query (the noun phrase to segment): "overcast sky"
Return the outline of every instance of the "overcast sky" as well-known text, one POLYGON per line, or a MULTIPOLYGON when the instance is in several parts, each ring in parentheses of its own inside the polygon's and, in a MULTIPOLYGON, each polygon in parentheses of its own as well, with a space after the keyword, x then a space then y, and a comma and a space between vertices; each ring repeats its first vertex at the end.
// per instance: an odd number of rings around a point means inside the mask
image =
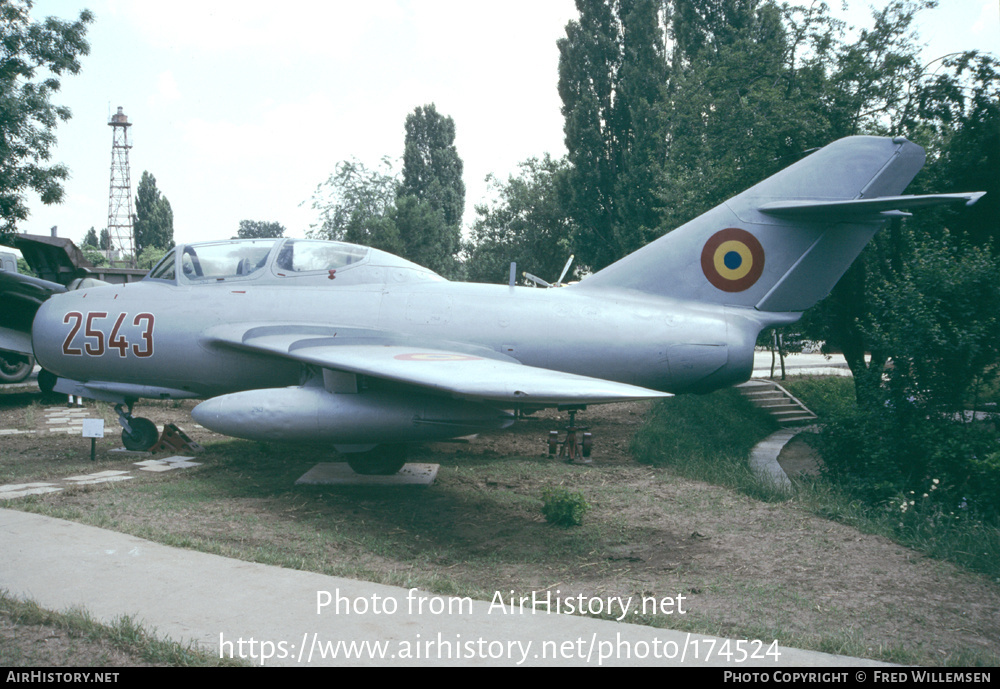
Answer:
MULTIPOLYGON (((91 225, 100 231, 107 223, 112 131, 106 122, 120 105, 133 124, 130 158, 133 193, 143 170, 149 171, 172 206, 177 243, 234 237, 241 219, 281 222, 292 236, 301 236, 317 218, 309 206, 314 191, 341 161, 355 156, 372 167, 384 156, 402 157, 404 119, 417 106, 431 103, 456 121, 456 146, 465 166, 466 222, 474 220, 473 206, 486 197, 485 175, 492 173, 504 178, 528 157, 565 154, 557 82, 557 41, 576 12, 573 0, 368 0, 359 3, 330 0, 170 0, 37 0, 33 14, 71 19, 88 7, 97 17, 87 33, 92 48, 79 75, 66 77, 54 101, 71 108, 74 118, 59 125, 53 159, 70 167, 64 203, 46 207, 34 199, 23 231, 44 235, 56 224, 60 235, 80 242, 91 225)), ((944 7, 925 13, 919 30, 931 56, 975 48, 1000 54, 1000 11, 997 0, 945 0, 944 7)), ((864 22, 869 3, 851 2, 851 15, 864 22)))

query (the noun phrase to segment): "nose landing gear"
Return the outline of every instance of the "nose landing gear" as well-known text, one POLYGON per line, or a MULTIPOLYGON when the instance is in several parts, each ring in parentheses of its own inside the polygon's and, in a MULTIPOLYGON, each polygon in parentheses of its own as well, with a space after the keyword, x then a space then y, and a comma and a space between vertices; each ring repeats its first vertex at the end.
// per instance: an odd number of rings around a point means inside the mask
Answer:
POLYGON ((132 410, 134 402, 127 402, 127 412, 124 404, 116 404, 115 409, 119 416, 119 422, 123 428, 122 439, 125 448, 132 451, 147 451, 157 442, 159 435, 156 425, 150 420, 146 418, 132 416, 132 410))

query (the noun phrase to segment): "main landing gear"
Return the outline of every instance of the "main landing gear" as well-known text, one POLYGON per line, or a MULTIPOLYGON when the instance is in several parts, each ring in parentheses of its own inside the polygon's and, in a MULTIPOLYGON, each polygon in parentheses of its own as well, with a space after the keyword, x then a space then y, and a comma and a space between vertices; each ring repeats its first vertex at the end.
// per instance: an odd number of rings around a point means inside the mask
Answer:
POLYGON ((391 475, 400 471, 406 463, 407 451, 407 446, 403 444, 384 444, 364 452, 346 454, 348 466, 356 473, 362 475, 391 475))
POLYGON ((568 408, 569 423, 566 429, 567 433, 565 441, 559 442, 559 431, 550 431, 548 442, 548 452, 550 456, 555 456, 558 448, 558 454, 565 462, 570 463, 578 460, 583 461, 591 456, 592 444, 592 434, 587 431, 588 426, 576 426, 575 414, 584 408, 568 408))
POLYGON ((133 451, 146 451, 156 443, 159 437, 159 433, 155 424, 150 419, 132 416, 133 401, 126 401, 126 404, 116 404, 115 409, 119 416, 119 423, 123 426, 122 440, 126 449, 133 451), (127 411, 124 409, 127 404, 127 411))

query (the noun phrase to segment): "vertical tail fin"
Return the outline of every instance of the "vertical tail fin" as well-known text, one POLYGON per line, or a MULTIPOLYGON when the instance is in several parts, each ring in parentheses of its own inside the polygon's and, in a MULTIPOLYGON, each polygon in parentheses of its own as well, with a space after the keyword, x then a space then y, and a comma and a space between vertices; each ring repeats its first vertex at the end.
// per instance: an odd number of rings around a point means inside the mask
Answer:
POLYGON ((904 208, 948 201, 975 202, 976 194, 898 197, 924 164, 924 149, 903 138, 851 137, 834 142, 581 282, 579 289, 619 288, 702 302, 756 308, 762 311, 781 312, 803 311, 825 297, 887 218, 904 208))

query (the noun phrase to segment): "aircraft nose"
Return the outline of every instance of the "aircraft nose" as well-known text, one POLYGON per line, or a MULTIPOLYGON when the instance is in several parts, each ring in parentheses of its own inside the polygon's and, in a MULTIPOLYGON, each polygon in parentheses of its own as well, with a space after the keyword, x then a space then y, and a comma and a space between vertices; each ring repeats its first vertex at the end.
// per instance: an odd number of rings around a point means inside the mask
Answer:
POLYGON ((60 348, 53 347, 52 343, 58 340, 58 335, 55 331, 58 322, 55 316, 56 309, 51 299, 42 303, 35 314, 31 328, 31 342, 35 358, 42 367, 51 371, 56 370, 52 367, 57 363, 56 354, 60 348))
POLYGON ((55 298, 51 298, 41 304, 34 317, 31 329, 31 343, 37 363, 43 368, 61 377, 73 378, 70 369, 74 360, 64 352, 66 340, 74 334, 73 326, 76 321, 67 320, 67 309, 55 298))

